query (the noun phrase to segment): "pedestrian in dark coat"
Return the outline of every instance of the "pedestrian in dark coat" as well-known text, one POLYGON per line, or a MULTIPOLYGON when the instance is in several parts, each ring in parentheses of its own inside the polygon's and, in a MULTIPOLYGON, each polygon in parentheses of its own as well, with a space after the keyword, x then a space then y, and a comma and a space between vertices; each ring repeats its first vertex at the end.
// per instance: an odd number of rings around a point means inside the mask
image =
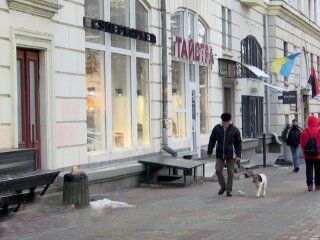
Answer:
POLYGON ((240 132, 237 127, 234 126, 231 121, 231 113, 224 113, 221 115, 222 123, 223 124, 219 124, 214 127, 210 136, 207 153, 208 158, 212 156, 213 149, 216 144, 216 163, 215 168, 217 177, 221 188, 218 194, 222 195, 226 190, 227 196, 232 197, 232 190, 234 174, 234 170, 235 162, 237 161, 239 162, 241 157, 242 143, 240 132), (228 175, 226 183, 223 173, 223 169, 225 164, 227 165, 227 171, 228 175))
POLYGON ((316 138, 317 147, 318 146, 320 146, 319 121, 317 117, 312 115, 308 118, 307 122, 307 126, 302 132, 300 138, 300 143, 306 164, 306 182, 308 187, 308 191, 312 191, 313 190, 313 186, 315 183, 315 188, 316 190, 320 190, 320 153, 313 157, 307 156, 306 155, 304 149, 305 151, 305 146, 308 141, 310 137, 316 138))
POLYGON ((286 144, 290 146, 290 148, 292 155, 293 163, 294 167, 293 172, 297 172, 299 171, 301 150, 300 145, 300 136, 302 131, 301 127, 298 126, 298 122, 297 119, 293 119, 292 122, 292 124, 289 130, 288 130, 286 138, 287 138, 286 144))

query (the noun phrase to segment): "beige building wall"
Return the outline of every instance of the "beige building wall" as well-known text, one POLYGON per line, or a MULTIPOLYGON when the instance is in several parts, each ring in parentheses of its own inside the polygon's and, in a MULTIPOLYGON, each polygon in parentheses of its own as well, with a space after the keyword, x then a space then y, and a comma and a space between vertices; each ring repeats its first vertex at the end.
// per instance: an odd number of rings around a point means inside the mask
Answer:
POLYGON ((69 1, 60 0, 48 2, 41 1, 28 8, 29 1, 21 1, 15 5, 8 6, 8 2, 15 3, 15 1, 0 1, 0 19, 1 23, 0 30, 0 74, 2 78, 0 82, 0 127, 1 131, 0 144, 1 149, 18 147, 17 110, 17 88, 16 79, 17 75, 16 64, 16 48, 19 47, 39 50, 40 66, 40 104, 41 146, 42 168, 54 169, 77 164, 87 163, 86 142, 85 89, 84 73, 85 75, 84 32, 82 25, 82 18, 84 14, 83 0, 69 1))

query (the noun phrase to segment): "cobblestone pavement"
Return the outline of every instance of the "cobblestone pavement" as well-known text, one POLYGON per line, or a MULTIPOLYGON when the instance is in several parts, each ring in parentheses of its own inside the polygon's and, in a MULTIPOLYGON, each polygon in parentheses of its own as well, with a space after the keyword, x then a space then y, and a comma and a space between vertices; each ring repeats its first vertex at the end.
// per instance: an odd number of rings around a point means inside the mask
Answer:
POLYGON ((268 178, 267 197, 255 199, 255 188, 250 178, 234 181, 234 197, 218 196, 219 187, 217 182, 211 182, 197 183, 184 188, 162 187, 144 187, 121 190, 94 197, 129 203, 136 206, 131 208, 113 208, 94 209, 90 207, 82 209, 77 209, 61 204, 61 196, 53 197, 45 197, 32 204, 24 205, 21 210, 13 216, 1 219, 0 228, 0 238, 8 240, 17 239, 43 239, 47 240, 56 239, 88 239, 92 240, 109 239, 115 240, 138 239, 172 239, 183 240, 221 239, 225 240, 232 239, 273 239, 277 240, 292 239, 320 239, 320 191, 307 192, 305 183, 304 164, 299 173, 292 173, 291 167, 275 167, 259 168, 255 172, 264 172, 268 178), (238 190, 244 191, 246 196, 237 195, 238 190))

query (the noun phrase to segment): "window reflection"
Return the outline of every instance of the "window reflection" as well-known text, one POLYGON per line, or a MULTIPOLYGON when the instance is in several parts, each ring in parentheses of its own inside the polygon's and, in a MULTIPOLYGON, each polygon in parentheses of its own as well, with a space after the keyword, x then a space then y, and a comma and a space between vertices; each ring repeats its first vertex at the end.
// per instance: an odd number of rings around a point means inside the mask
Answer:
POLYGON ((172 61, 172 96, 173 114, 172 118, 173 132, 173 137, 179 138, 180 137, 185 137, 186 135, 186 122, 185 124, 186 118, 186 113, 185 115, 186 110, 185 99, 185 73, 185 64, 182 62, 172 61))
MULTIPOLYGON (((144 7, 139 1, 140 0, 136 0, 136 28, 143 31, 148 32, 148 13, 146 9, 144 7)), ((136 42, 136 47, 138 52, 142 52, 147 53, 149 52, 149 43, 144 41, 138 40, 136 42)))
MULTIPOLYGON (((104 7, 103 0, 86 0, 85 3, 85 16, 89 18, 98 19, 104 20, 104 15, 103 11, 104 7)), ((100 31, 93 29, 89 28, 85 28, 86 37, 86 41, 94 43, 98 43, 103 44, 104 42, 104 33, 100 31)))
POLYGON ((179 11, 175 13, 171 16, 171 31, 172 35, 177 36, 183 37, 184 36, 183 21, 184 17, 183 16, 183 12, 181 11, 179 11))
POLYGON ((207 43, 207 31, 205 25, 200 21, 198 21, 198 33, 199 31, 198 41, 201 43, 207 43))
POLYGON ((138 144, 141 145, 145 144, 149 144, 149 89, 148 82, 149 76, 149 63, 148 59, 137 58, 137 128, 138 144))
POLYGON ((208 68, 204 66, 200 66, 199 69, 199 76, 200 104, 200 130, 201 134, 206 134, 209 132, 208 123, 208 68))
POLYGON ((104 69, 104 53, 100 51, 91 49, 86 49, 86 78, 87 94, 86 101, 87 123, 87 145, 88 151, 93 151, 100 150, 105 148, 105 102, 104 69))
POLYGON ((111 65, 112 73, 112 127, 113 141, 112 146, 116 148, 129 147, 132 145, 131 130, 131 108, 130 79, 130 57, 125 55, 118 54, 112 53, 111 65))
MULTIPOLYGON (((130 0, 110 0, 110 18, 111 22, 124 26, 130 26, 130 0)), ((117 47, 126 49, 130 49, 130 40, 128 37, 118 36, 120 35, 111 34, 111 44, 113 47, 117 47)))

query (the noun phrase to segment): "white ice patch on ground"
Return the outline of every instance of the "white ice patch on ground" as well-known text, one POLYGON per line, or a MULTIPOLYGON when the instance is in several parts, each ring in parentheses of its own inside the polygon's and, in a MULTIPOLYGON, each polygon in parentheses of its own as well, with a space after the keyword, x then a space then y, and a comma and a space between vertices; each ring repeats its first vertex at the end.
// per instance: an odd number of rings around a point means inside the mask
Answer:
POLYGON ((99 209, 107 207, 112 208, 120 208, 135 207, 134 205, 130 205, 130 204, 124 202, 112 201, 108 199, 100 199, 102 200, 92 201, 90 203, 91 207, 96 208, 94 209, 99 209))

